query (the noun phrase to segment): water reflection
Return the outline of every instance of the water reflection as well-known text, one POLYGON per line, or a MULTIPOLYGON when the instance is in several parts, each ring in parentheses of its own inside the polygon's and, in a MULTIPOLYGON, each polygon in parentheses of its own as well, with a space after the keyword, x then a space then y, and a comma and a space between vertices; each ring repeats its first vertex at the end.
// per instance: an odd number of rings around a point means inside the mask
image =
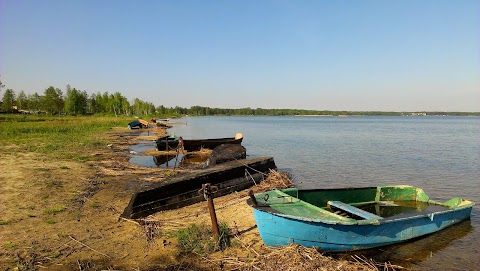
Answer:
POLYGON ((163 168, 178 168, 176 167, 185 168, 190 168, 188 169, 199 167, 203 167, 204 163, 208 158, 208 156, 201 154, 197 154, 179 154, 178 155, 168 154, 154 155, 153 160, 156 166, 163 168))
POLYGON ((183 157, 183 154, 179 154, 178 157, 175 155, 170 154, 166 154, 164 155, 155 155, 153 156, 153 160, 156 166, 164 168, 174 167, 178 167, 177 166, 183 157))
MULTIPOLYGON (((390 246, 380 248, 354 252, 352 254, 361 255, 379 262, 390 262, 405 267, 412 267, 416 264, 425 260, 442 251, 451 243, 464 237, 468 234, 473 231, 471 220, 466 220, 438 232, 416 240, 390 246)), ((450 264, 452 268, 459 263, 451 260, 457 256, 455 255, 450 255, 452 259, 446 259, 444 264, 450 264)), ((336 254, 337 257, 344 258, 349 258, 351 254, 339 253, 341 254, 336 254)), ((456 250, 456 253, 463 254, 464 250, 456 250)), ((444 266, 445 270, 449 270, 449 266, 444 266)))
POLYGON ((153 150, 153 145, 151 141, 139 140, 136 145, 131 145, 130 148, 132 156, 129 161, 129 162, 138 166, 148 167, 169 168, 176 168, 191 169, 199 167, 203 167, 204 164, 208 158, 209 153, 189 153, 187 154, 170 152, 170 153, 159 154, 155 155, 142 155, 142 153, 153 150))

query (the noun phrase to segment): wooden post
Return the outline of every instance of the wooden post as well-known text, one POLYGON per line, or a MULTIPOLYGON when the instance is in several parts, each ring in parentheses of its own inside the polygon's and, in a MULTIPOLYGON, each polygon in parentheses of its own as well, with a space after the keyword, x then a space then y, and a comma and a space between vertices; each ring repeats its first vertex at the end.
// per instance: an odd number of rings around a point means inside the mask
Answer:
POLYGON ((213 198, 212 187, 210 183, 205 183, 207 184, 202 184, 202 188, 204 191, 204 195, 207 200, 209 212, 211 217, 213 233, 216 240, 219 240, 220 236, 218 224, 214 205, 213 198))
POLYGON ((258 203, 254 195, 254 193, 251 189, 250 191, 249 189, 248 194, 252 202, 252 205, 255 207, 259 206, 258 205, 258 203))

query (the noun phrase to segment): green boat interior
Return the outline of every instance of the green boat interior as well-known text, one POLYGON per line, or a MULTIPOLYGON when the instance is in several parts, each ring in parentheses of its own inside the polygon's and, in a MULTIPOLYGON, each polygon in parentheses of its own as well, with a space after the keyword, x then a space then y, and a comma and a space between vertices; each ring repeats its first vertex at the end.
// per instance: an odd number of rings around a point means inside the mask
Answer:
POLYGON ((254 195, 258 204, 257 208, 269 212, 311 220, 317 219, 334 223, 351 224, 376 222, 430 214, 473 204, 472 202, 458 198, 454 198, 443 203, 430 200, 422 189, 410 186, 400 185, 398 186, 390 186, 359 188, 299 190, 292 188, 281 190, 274 190, 254 195))

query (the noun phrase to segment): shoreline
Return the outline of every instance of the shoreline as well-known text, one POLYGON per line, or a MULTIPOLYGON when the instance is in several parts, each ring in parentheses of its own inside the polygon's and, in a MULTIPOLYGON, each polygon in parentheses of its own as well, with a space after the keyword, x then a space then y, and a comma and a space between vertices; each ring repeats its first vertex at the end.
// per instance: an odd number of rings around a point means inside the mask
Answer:
MULTIPOLYGON (((217 252, 201 257, 182 256, 178 254, 174 232, 193 223, 204 223, 209 226, 209 220, 206 203, 202 202, 171 211, 160 212, 140 220, 119 219, 120 215, 127 205, 134 190, 152 183, 163 181, 165 177, 186 172, 179 170, 140 167, 129 163, 130 146, 146 138, 138 135, 145 130, 129 130, 124 127, 113 127, 109 131, 101 132, 94 137, 109 144, 99 146, 79 147, 74 153, 81 159, 56 158, 56 155, 39 155, 32 151, 14 151, 20 147, 14 144, 4 148, 1 154, 0 166, 2 170, 2 176, 0 200, 2 207, 0 211, 1 248, 0 265, 15 268, 32 268, 54 270, 102 270, 106 269, 129 270, 175 269, 182 270, 221 270, 222 266, 228 269, 251 270, 257 265, 266 270, 273 270, 278 263, 268 255, 275 253, 287 256, 284 264, 291 264, 288 259, 298 257, 298 261, 305 266, 311 265, 297 251, 310 254, 317 260, 322 259, 322 265, 333 267, 343 266, 343 270, 357 270, 360 265, 353 257, 349 261, 334 259, 317 252, 300 248, 266 248, 258 234, 250 207, 246 203, 247 189, 214 199, 219 220, 229 223, 234 245, 223 252, 217 252)), ((150 138, 168 134, 166 129, 152 128, 150 138)), ((69 137, 49 138, 49 140, 67 140, 69 137)), ((363 264, 363 270, 377 270, 363 264)), ((38 141, 30 141, 33 146, 38 141)))

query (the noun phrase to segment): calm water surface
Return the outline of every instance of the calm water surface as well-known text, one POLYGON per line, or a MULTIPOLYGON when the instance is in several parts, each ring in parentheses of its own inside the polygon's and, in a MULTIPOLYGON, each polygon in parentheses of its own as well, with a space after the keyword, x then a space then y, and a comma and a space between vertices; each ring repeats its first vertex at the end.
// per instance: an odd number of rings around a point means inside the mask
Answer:
MULTIPOLYGON (((247 147, 247 156, 273 156, 279 169, 289 171, 293 176, 294 181, 299 188, 324 188, 402 184, 417 186, 423 188, 432 199, 446 200, 456 196, 472 200, 480 205, 480 117, 278 117, 255 117, 190 117, 177 120, 188 124, 178 125, 168 131, 185 138, 205 138, 234 136, 236 132, 242 132, 244 136, 243 146, 247 147)), ((480 263, 480 210, 478 204, 473 210, 471 220, 424 238, 404 244, 365 252, 369 257, 401 263, 420 270, 478 270, 480 263)))

